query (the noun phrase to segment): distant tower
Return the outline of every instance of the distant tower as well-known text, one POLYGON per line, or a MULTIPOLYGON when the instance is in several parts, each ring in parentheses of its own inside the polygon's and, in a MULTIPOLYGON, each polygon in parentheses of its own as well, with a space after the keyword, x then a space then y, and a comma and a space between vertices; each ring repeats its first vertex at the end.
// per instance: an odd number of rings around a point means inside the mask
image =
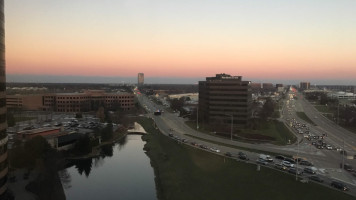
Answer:
POLYGON ((310 82, 300 82, 300 89, 302 90, 306 90, 310 89, 310 82))
POLYGON ((0 198, 1 200, 1 195, 5 193, 7 189, 7 178, 8 168, 7 157, 8 159, 7 147, 8 137, 6 131, 7 126, 6 113, 6 96, 5 92, 6 88, 5 69, 5 48, 4 33, 5 35, 4 26, 4 0, 0 0, 0 198))
POLYGON ((144 73, 138 73, 138 87, 145 85, 144 84, 144 73))

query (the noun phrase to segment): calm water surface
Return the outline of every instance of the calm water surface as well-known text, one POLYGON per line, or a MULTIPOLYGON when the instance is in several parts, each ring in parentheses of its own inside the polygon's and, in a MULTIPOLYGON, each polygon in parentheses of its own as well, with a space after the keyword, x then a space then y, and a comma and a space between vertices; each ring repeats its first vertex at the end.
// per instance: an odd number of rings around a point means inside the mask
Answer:
POLYGON ((75 162, 74 165, 60 172, 59 174, 61 178, 67 200, 76 200, 80 199, 93 200, 112 200, 123 199, 128 200, 145 199, 150 200, 156 199, 156 194, 153 168, 151 167, 149 159, 143 150, 144 143, 139 135, 129 135, 118 143, 114 145, 105 146, 102 150, 106 156, 99 158, 80 161, 75 162))

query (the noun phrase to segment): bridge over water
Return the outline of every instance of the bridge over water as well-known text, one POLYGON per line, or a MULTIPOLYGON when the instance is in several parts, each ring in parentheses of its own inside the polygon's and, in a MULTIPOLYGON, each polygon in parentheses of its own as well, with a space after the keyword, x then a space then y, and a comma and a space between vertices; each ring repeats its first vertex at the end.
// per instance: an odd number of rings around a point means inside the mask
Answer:
POLYGON ((139 134, 143 135, 147 134, 147 133, 143 127, 139 124, 136 122, 134 122, 134 128, 132 129, 128 129, 127 133, 130 134, 139 134))

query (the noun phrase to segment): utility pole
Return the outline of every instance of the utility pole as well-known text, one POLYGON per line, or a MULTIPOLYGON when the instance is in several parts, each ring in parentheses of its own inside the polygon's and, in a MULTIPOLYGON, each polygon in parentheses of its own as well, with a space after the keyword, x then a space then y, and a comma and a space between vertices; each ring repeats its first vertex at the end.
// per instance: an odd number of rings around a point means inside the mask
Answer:
POLYGON ((231 125, 230 138, 232 142, 233 140, 233 136, 232 138, 233 132, 233 114, 229 115, 231 114, 224 114, 224 115, 232 117, 231 118, 231 125))
POLYGON ((298 178, 298 169, 299 155, 299 139, 297 139, 298 146, 297 153, 297 160, 296 165, 297 163, 296 168, 296 182, 298 180, 297 176, 298 178))
POLYGON ((338 112, 337 125, 339 125, 339 114, 340 110, 339 112, 340 103, 338 101, 338 112))
POLYGON ((197 123, 196 127, 197 125, 197 131, 199 128, 198 115, 199 110, 199 106, 198 104, 197 111, 197 123))
POLYGON ((233 133, 233 115, 231 115, 231 142, 233 139, 232 137, 233 133))
POLYGON ((342 169, 344 169, 344 162, 345 148, 345 142, 343 137, 343 147, 342 160, 342 169))

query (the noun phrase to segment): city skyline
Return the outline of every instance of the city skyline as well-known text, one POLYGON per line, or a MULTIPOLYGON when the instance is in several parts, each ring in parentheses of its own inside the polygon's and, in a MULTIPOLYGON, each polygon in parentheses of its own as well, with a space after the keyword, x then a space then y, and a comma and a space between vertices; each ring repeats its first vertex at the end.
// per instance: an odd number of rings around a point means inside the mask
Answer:
POLYGON ((102 77, 101 82, 107 77, 135 77, 138 72, 144 72, 148 83, 151 78, 161 78, 174 77, 178 83, 190 78, 195 83, 205 77, 220 73, 243 75, 248 80, 274 80, 282 82, 286 80, 307 81, 323 84, 327 81, 345 84, 356 84, 356 59, 353 55, 356 51, 356 27, 354 10, 356 2, 347 0, 337 1, 280 1, 262 2, 222 1, 157 1, 151 2, 143 0, 134 1, 110 1, 79 0, 75 2, 67 0, 58 2, 39 0, 28 2, 14 0, 5 3, 6 25, 6 47, 7 73, 11 82, 11 77, 39 77, 48 76, 67 77, 102 77))

